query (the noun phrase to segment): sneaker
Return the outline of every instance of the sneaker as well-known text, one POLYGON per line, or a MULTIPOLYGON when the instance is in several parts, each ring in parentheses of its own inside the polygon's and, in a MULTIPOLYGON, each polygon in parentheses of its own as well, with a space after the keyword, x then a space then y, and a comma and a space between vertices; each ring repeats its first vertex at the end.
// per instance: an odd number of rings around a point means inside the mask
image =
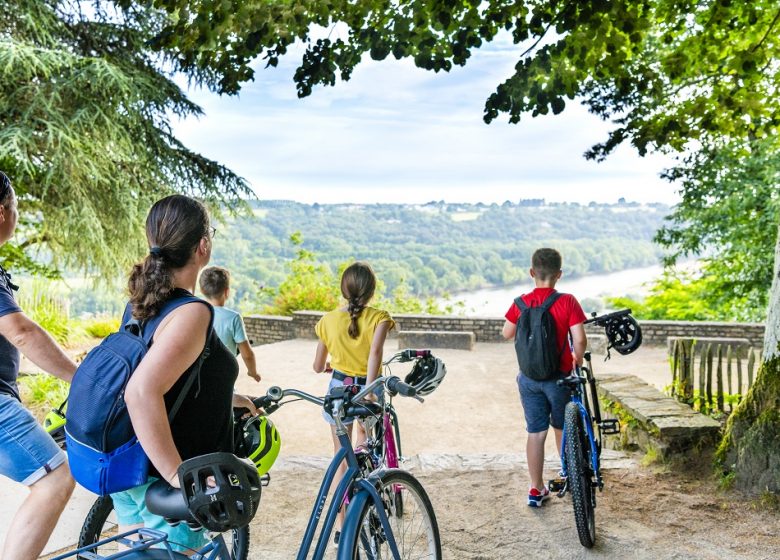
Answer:
POLYGON ((542 507, 544 501, 550 497, 550 493, 547 487, 543 487, 543 492, 533 487, 529 488, 528 501, 528 506, 533 507, 542 507))

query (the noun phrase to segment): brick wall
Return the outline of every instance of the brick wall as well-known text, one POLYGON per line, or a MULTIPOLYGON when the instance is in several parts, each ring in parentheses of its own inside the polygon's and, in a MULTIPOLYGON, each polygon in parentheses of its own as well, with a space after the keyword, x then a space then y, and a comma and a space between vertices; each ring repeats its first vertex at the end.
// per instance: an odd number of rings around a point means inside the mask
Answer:
MULTIPOLYGON (((642 321, 643 343, 653 345, 665 345, 667 336, 743 338, 747 338, 756 346, 763 345, 764 325, 759 323, 695 322, 691 321, 642 321)), ((462 331, 470 331, 475 333, 477 342, 502 342, 501 329, 504 323, 504 318, 415 315, 398 315, 393 316, 397 323, 396 331, 391 331, 391 338, 397 330, 462 331)), ((298 311, 291 317, 252 315, 244 317, 248 336, 255 345, 271 343, 294 338, 315 338, 314 327, 323 313, 314 311, 298 311)), ((589 325, 585 330, 590 334, 603 334, 603 329, 589 325)))

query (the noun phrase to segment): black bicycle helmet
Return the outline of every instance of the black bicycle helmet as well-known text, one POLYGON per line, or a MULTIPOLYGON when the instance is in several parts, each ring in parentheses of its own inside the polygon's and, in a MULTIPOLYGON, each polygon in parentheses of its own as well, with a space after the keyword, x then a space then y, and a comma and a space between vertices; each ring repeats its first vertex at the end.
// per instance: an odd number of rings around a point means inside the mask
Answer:
POLYGON ((605 326, 605 333, 608 339, 610 348, 613 348, 622 355, 627 355, 638 349, 642 342, 642 333, 641 328, 635 319, 630 315, 626 315, 610 320, 605 326))
POLYGON ((204 455, 186 460, 179 466, 178 473, 179 481, 189 509, 195 519, 206 529, 215 532, 223 532, 248 525, 258 509, 261 492, 261 484, 255 465, 250 461, 241 459, 230 453, 219 452, 204 455))
POLYGON ((404 381, 415 388, 417 395, 424 396, 430 394, 439 386, 446 374, 446 366, 440 359, 432 356, 418 360, 409 374, 405 377, 404 381))

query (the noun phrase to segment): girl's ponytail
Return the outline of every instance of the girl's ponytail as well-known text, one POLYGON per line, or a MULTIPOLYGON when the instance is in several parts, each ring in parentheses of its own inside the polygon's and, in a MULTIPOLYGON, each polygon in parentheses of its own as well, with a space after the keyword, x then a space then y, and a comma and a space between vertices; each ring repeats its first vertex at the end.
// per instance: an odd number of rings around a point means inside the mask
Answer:
POLYGON ((350 315, 350 324, 348 329, 348 333, 351 338, 357 338, 359 335, 358 319, 361 313, 368 303, 373 297, 376 285, 376 278, 374 273, 370 266, 366 263, 358 261, 349 266, 343 273, 341 281, 341 289, 343 297, 348 301, 348 311, 350 315))

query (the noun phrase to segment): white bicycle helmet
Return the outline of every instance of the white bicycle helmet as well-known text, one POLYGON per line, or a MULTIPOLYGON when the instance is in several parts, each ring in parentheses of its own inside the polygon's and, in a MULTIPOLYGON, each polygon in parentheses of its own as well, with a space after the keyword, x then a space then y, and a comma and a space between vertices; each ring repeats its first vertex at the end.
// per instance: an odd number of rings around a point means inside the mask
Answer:
POLYGON ((404 381, 415 388, 418 396, 425 396, 433 392, 439 386, 446 374, 446 367, 442 360, 431 355, 431 356, 418 360, 409 374, 405 377, 404 381))

